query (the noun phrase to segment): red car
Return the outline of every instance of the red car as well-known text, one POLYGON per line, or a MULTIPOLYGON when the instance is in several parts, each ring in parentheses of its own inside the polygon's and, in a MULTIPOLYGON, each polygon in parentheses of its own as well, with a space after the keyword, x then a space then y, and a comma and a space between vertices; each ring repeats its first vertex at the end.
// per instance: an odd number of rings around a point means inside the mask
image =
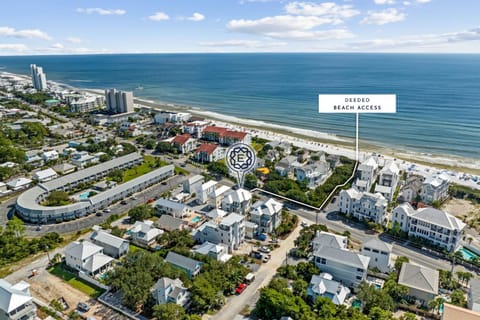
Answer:
POLYGON ((236 294, 240 294, 246 289, 247 285, 244 283, 239 284, 236 288, 235 291, 236 294))
POLYGON ((155 201, 153 200, 155 199, 148 199, 147 202, 147 204, 149 204, 155 201))

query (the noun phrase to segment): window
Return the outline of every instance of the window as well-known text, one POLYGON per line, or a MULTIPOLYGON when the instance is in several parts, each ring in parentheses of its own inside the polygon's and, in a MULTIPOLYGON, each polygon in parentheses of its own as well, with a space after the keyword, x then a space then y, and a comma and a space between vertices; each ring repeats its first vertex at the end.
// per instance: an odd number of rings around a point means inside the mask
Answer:
POLYGON ((357 268, 357 272, 363 272, 364 270, 360 268, 357 268))
POLYGON ((362 276, 356 276, 357 281, 358 280, 362 280, 362 276))

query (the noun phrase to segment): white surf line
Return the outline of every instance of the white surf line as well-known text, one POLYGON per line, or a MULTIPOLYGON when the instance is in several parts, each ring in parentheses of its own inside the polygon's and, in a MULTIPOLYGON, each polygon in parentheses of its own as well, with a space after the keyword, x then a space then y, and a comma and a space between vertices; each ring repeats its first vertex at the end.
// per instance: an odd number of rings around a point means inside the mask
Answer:
MULTIPOLYGON (((259 191, 288 201, 320 212, 328 202, 330 198, 334 195, 339 188, 342 188, 348 184, 355 176, 356 171, 358 166, 359 158, 359 114, 357 111, 356 116, 356 142, 355 163, 353 171, 351 176, 342 184, 336 186, 330 193, 319 207, 315 207, 305 203, 283 196, 266 190, 260 188, 256 188, 252 189, 252 192, 259 191)), ((318 219, 317 222, 318 224, 318 219)))

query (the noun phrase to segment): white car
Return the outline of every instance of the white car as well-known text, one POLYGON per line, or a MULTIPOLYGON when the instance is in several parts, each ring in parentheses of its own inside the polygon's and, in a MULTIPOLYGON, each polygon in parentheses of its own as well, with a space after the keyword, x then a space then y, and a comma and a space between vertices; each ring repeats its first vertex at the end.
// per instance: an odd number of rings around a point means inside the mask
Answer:
POLYGON ((302 220, 301 225, 303 227, 307 227, 308 225, 306 221, 304 220, 302 220))

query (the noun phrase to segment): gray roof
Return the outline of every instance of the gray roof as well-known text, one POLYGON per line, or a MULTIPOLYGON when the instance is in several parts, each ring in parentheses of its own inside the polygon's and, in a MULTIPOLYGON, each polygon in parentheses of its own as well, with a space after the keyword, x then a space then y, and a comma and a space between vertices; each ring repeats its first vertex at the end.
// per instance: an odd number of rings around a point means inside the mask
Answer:
POLYGON ((439 284, 439 271, 431 269, 426 267, 414 265, 409 263, 403 263, 398 280, 399 284, 425 292, 433 294, 438 294, 439 284))
POLYGON ((156 221, 156 225, 160 228, 168 230, 178 230, 183 223, 183 220, 169 215, 163 215, 156 221))
POLYGON ((124 243, 128 243, 128 240, 123 239, 119 237, 113 235, 103 230, 99 230, 99 231, 94 232, 91 237, 92 240, 95 240, 95 242, 102 244, 108 245, 116 248, 120 248, 124 243))
POLYGON ((155 204, 155 207, 159 207, 159 206, 163 207, 172 208, 173 210, 182 211, 183 211, 186 205, 182 203, 173 201, 168 199, 161 198, 157 200, 155 204))
POLYGON ((471 298, 471 303, 474 304, 480 304, 480 279, 472 279, 470 282, 470 291, 469 295, 471 298))
POLYGON ((59 164, 54 166, 53 168, 55 171, 60 173, 71 170, 76 168, 77 167, 68 163, 62 163, 64 164, 59 164))
POLYGON ((176 253, 172 251, 170 251, 167 255, 165 259, 165 261, 170 263, 181 268, 193 271, 195 270, 197 265, 202 263, 198 261, 184 256, 176 253))
POLYGON ((81 260, 83 260, 103 250, 103 248, 99 246, 88 241, 84 241, 80 242, 74 242, 68 245, 65 250, 65 254, 68 254, 81 260))
POLYGON ((143 159, 141 155, 137 153, 133 153, 117 158, 111 160, 73 173, 63 176, 57 179, 46 182, 41 184, 42 187, 48 191, 56 190, 74 181, 78 181, 83 179, 86 177, 93 176, 100 172, 105 171, 111 170, 115 168, 120 165, 128 163, 128 162, 143 159))
POLYGON ((367 247, 372 249, 376 249, 381 251, 385 251, 391 253, 392 251, 392 245, 373 237, 367 240, 362 244, 362 248, 367 247))
POLYGON ((342 236, 327 232, 322 231, 323 232, 318 233, 312 241, 312 243, 318 246, 327 246, 336 248, 341 249, 345 249, 347 240, 346 236, 342 236))
POLYGON ((236 213, 230 213, 229 215, 225 217, 221 220, 220 224, 230 226, 236 223, 239 223, 244 220, 244 216, 241 215, 236 213))
POLYGON ((8 313, 14 310, 28 302, 33 300, 32 299, 31 295, 24 291, 23 288, 28 288, 28 284, 26 284, 23 280, 15 285, 12 285, 7 281, 3 279, 0 279, 0 309, 8 313))
POLYGON ((446 228, 450 230, 461 230, 465 227, 465 223, 453 216, 443 211, 432 208, 422 208, 417 210, 417 211, 413 216, 414 218, 446 228))
POLYGON ((322 257, 335 262, 347 265, 358 268, 367 269, 369 264, 370 258, 366 256, 360 254, 337 248, 325 246, 321 246, 315 251, 314 256, 322 257))
POLYGON ((92 203, 98 203, 110 198, 114 195, 121 193, 130 189, 134 186, 144 183, 155 177, 174 170, 174 165, 168 165, 147 173, 136 178, 121 184, 115 187, 102 192, 94 196, 89 198, 92 203))

